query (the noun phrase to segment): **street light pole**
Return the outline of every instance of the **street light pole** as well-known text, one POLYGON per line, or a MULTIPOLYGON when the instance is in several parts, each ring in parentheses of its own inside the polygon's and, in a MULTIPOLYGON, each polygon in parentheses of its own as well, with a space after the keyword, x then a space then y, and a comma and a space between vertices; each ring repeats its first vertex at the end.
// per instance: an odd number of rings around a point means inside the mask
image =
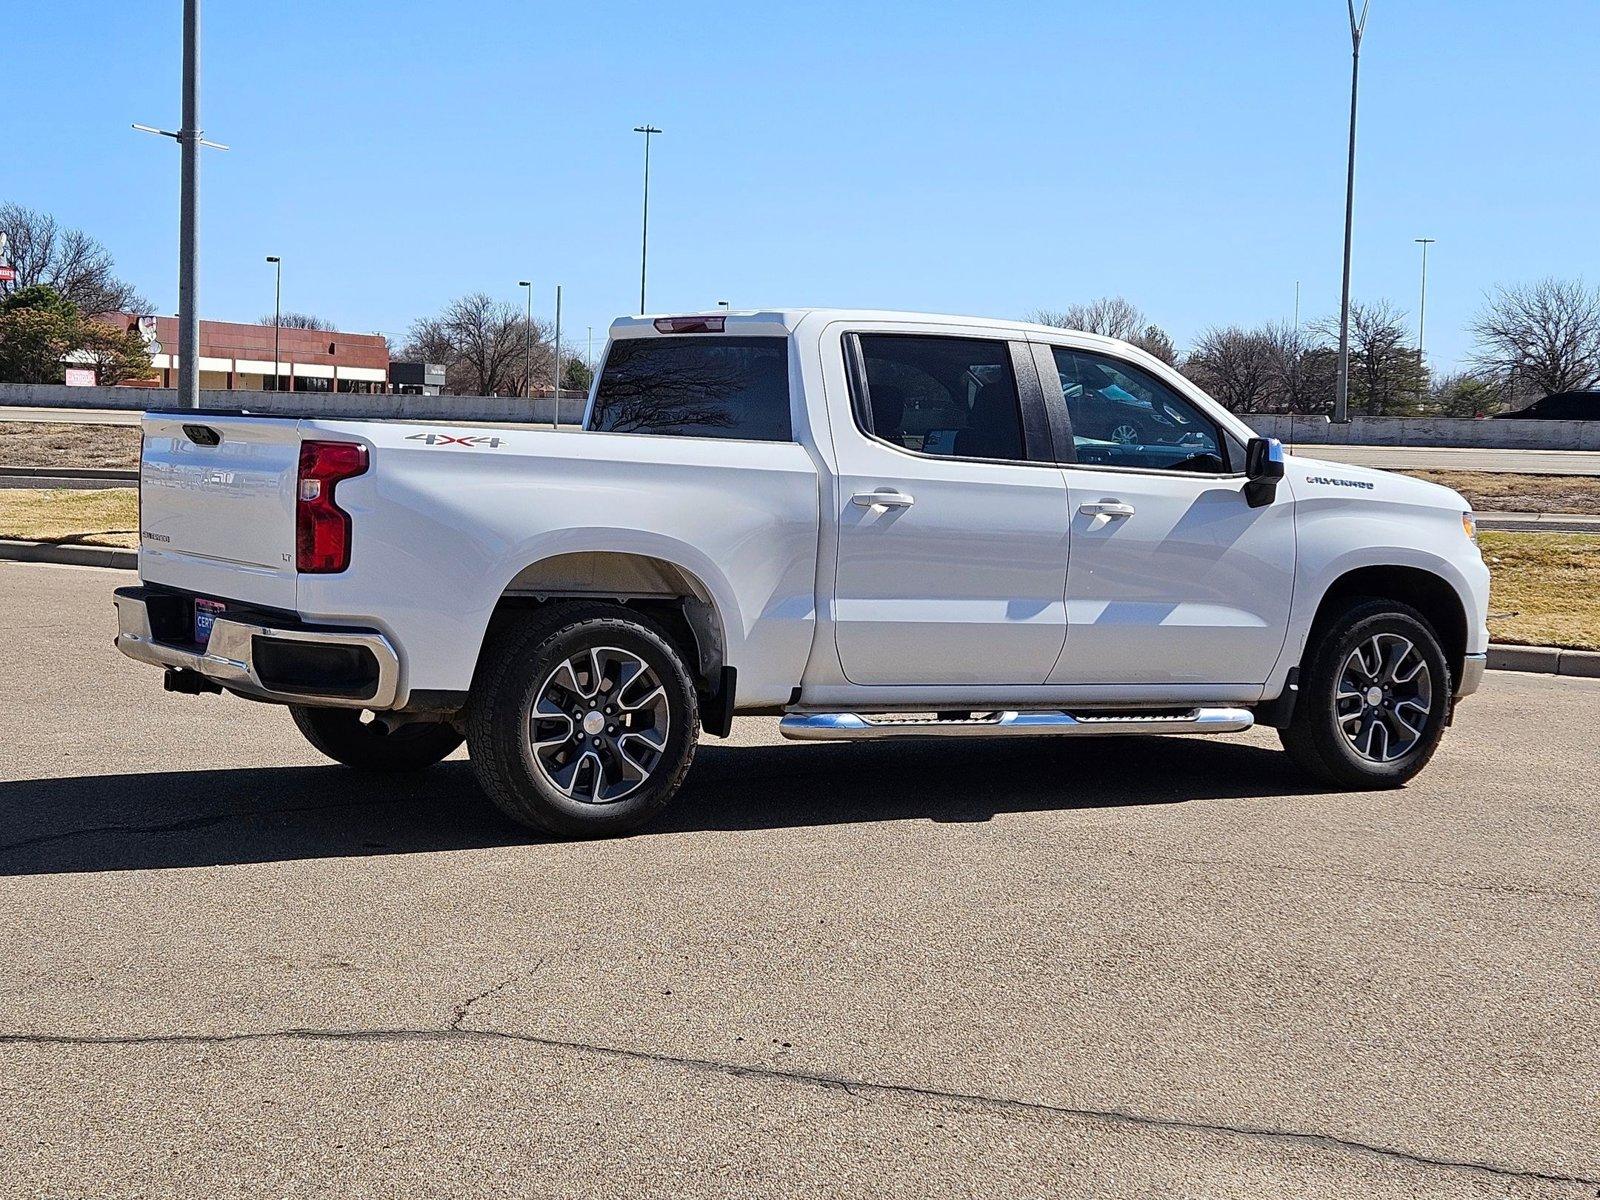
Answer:
POLYGON ((199 0, 183 0, 182 120, 180 129, 175 132, 135 123, 136 130, 168 137, 180 143, 180 195, 179 366, 179 404, 199 408, 198 223, 198 148, 202 146, 225 150, 229 147, 203 139, 199 124, 199 0))
POLYGON ((526 396, 530 401, 531 411, 532 373, 532 334, 533 330, 531 312, 531 281, 524 280, 519 282, 519 286, 525 290, 526 298, 525 341, 525 390, 526 396))
POLYGON ((1419 304, 1419 329, 1418 352, 1419 369, 1423 365, 1424 355, 1425 313, 1426 299, 1428 246, 1437 239, 1424 237, 1413 240, 1422 247, 1421 270, 1421 286, 1419 304))
POLYGON ((561 389, 561 327, 562 287, 558 284, 556 288, 554 350, 554 408, 553 427, 559 428, 561 389))
POLYGON ((640 315, 644 314, 646 307, 646 278, 648 230, 650 144, 653 135, 661 133, 662 129, 646 124, 634 128, 634 132, 645 134, 643 208, 641 252, 640 315))
POLYGON ((277 256, 267 256, 266 261, 276 267, 274 318, 274 330, 273 391, 279 390, 281 353, 280 345, 281 323, 281 258, 277 256))
POLYGON ((1348 151, 1339 347, 1335 404, 1333 418, 1334 423, 1348 423, 1349 327, 1350 283, 1353 219, 1353 206, 1356 153, 1356 127, 1360 48, 1371 0, 1365 0, 1358 19, 1353 0, 1347 0, 1352 46, 1352 73, 1348 151))

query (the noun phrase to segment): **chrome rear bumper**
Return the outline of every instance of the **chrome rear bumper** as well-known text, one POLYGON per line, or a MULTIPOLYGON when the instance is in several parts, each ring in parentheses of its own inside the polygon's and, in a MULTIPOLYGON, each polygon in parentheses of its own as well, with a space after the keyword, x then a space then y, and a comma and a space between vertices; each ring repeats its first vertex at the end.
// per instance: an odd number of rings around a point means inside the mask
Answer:
POLYGON ((158 666, 195 672, 228 690, 270 701, 381 710, 395 707, 400 673, 398 654, 386 637, 374 631, 351 629, 314 629, 220 616, 215 621, 205 647, 176 640, 168 629, 164 641, 153 632, 148 592, 142 588, 122 588, 113 595, 118 615, 117 649, 132 659, 158 666), (279 660, 315 646, 337 654, 343 650, 362 663, 361 655, 370 655, 372 665, 355 684, 319 684, 314 677, 295 680, 282 666, 267 672, 271 680, 263 678, 261 658, 276 656, 279 660))

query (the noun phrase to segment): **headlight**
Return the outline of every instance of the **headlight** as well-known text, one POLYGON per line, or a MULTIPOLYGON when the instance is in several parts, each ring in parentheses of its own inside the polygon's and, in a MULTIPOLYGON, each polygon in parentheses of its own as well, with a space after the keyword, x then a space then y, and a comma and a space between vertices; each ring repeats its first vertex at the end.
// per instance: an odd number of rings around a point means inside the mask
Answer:
POLYGON ((1462 523, 1464 531, 1470 540, 1477 544, 1478 541, 1478 533, 1476 523, 1475 515, 1472 511, 1467 511, 1462 514, 1462 523))

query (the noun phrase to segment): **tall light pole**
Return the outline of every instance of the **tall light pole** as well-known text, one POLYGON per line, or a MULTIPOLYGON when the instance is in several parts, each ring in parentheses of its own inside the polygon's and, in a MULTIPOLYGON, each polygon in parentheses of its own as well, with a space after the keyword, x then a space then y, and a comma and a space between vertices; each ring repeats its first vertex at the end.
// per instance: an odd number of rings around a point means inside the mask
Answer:
POLYGON ((554 361, 554 408, 553 427, 559 427, 561 391, 561 325, 562 287, 558 284, 556 288, 555 308, 554 361))
POLYGON ((1365 0, 1358 18, 1353 0, 1347 0, 1352 47, 1352 77, 1348 144, 1347 185, 1345 216, 1339 346, 1335 403, 1333 421, 1337 423, 1348 423, 1349 317, 1354 185, 1356 157, 1356 128, 1360 46, 1364 32, 1370 0, 1365 0))
POLYGON ((277 256, 266 256, 266 262, 274 265, 276 270, 274 316, 274 352, 273 391, 279 390, 281 353, 280 345, 281 325, 281 258, 277 256))
POLYGON ((1421 266, 1421 280, 1419 304, 1419 335, 1418 346, 1419 390, 1421 386, 1420 374, 1424 364, 1424 344, 1428 246, 1437 239, 1424 237, 1413 240, 1422 247, 1421 266))
POLYGON ((526 298, 525 341, 525 391, 531 407, 532 376, 532 334, 533 330, 531 312, 531 281, 524 280, 519 282, 519 286, 525 290, 526 298))
POLYGON ((651 125, 646 124, 634 128, 634 132, 645 134, 643 208, 641 252, 640 315, 644 314, 646 307, 646 278, 648 230, 650 144, 653 135, 660 134, 662 130, 651 125))
POLYGON ((179 405, 199 408, 198 227, 198 148, 202 145, 225 150, 229 147, 202 139, 199 123, 199 0, 183 0, 182 124, 177 132, 136 124, 132 128, 174 139, 181 147, 180 184, 180 267, 179 290, 179 405))

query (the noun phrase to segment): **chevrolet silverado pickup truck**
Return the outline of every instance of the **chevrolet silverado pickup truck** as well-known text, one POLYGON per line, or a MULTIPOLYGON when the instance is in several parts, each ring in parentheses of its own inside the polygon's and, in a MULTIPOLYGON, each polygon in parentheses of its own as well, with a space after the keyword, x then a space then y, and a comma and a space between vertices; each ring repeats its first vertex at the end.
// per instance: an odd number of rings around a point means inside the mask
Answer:
POLYGON ((1104 337, 1021 323, 867 311, 789 309, 616 320, 580 432, 511 424, 267 416, 238 410, 151 412, 142 421, 139 585, 116 592, 120 649, 163 669, 168 691, 229 693, 284 705, 313 747, 346 766, 383 772, 426 768, 466 744, 480 786, 514 820, 565 837, 621 833, 645 823, 680 791, 701 734, 727 736, 735 713, 778 715, 782 734, 802 740, 1226 733, 1272 725, 1297 763, 1338 787, 1397 787, 1421 770, 1485 667, 1487 579, 1469 506, 1455 492, 1409 478, 1288 455, 1154 357, 1104 337))

